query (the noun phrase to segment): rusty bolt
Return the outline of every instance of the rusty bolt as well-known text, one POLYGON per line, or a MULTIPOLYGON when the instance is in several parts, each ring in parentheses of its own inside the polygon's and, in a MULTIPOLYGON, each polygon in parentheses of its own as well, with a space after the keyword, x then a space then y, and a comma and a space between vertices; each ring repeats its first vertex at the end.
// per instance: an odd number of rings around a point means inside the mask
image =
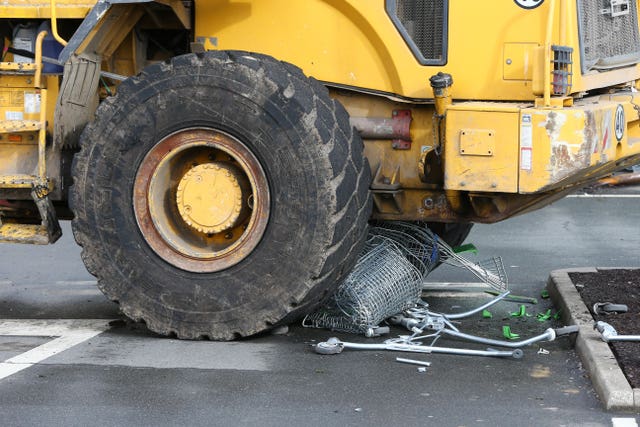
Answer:
POLYGON ((425 208, 430 210, 434 208, 434 202, 432 198, 426 198, 423 200, 423 204, 425 208))

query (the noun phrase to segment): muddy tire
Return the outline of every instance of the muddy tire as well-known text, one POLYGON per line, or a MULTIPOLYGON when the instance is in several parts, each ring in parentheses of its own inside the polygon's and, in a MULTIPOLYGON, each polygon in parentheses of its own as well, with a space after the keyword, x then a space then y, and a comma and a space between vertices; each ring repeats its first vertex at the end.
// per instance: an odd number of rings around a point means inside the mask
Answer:
POLYGON ((432 231, 440 237, 450 246, 454 248, 462 244, 468 236, 474 223, 426 223, 430 230, 432 231))
POLYGON ((175 57, 170 63, 155 64, 120 85, 117 95, 102 104, 81 138, 82 148, 74 162, 70 203, 75 216, 72 224, 75 238, 82 247, 82 258, 89 272, 98 278, 98 287, 132 319, 145 321, 149 329, 163 335, 175 334, 180 338, 229 340, 254 334, 294 319, 316 308, 354 265, 365 238, 371 203, 369 193, 370 169, 363 155, 362 141, 349 124, 348 115, 320 83, 305 76, 298 68, 263 55, 219 51, 175 57))

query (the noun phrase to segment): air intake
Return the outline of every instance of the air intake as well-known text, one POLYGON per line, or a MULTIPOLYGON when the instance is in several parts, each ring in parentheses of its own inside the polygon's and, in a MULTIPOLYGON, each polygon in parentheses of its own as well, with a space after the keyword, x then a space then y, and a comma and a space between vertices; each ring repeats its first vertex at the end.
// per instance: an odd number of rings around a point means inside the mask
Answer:
POLYGON ((448 13, 448 0, 386 0, 386 7, 387 12, 409 47, 420 63, 424 65, 445 65, 447 61, 447 35, 448 13))
POLYGON ((578 5, 580 44, 582 56, 581 66, 583 74, 593 70, 607 70, 632 65, 640 61, 640 37, 638 27, 637 1, 619 0, 579 0, 578 5))

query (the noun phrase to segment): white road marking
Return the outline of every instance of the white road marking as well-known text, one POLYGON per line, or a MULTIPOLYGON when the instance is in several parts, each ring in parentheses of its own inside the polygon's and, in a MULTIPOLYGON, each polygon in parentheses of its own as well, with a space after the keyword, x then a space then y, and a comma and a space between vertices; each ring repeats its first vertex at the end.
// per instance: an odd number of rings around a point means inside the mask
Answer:
POLYGON ((640 194, 574 194, 566 196, 568 198, 640 198, 640 194))
POLYGON ((638 425, 635 418, 612 418, 612 426, 615 427, 638 427, 638 425))
POLYGON ((79 320, 72 319, 66 320, 54 320, 44 319, 40 320, 24 319, 15 320, 11 319, 0 320, 0 336, 27 336, 58 337, 40 346, 6 360, 0 364, 0 380, 32 366, 52 356, 62 352, 91 338, 105 331, 110 328, 109 324, 110 320, 95 319, 79 320))
POLYGON ((97 286, 97 282, 95 280, 91 281, 56 281, 55 284, 57 286, 71 285, 76 286, 97 286))

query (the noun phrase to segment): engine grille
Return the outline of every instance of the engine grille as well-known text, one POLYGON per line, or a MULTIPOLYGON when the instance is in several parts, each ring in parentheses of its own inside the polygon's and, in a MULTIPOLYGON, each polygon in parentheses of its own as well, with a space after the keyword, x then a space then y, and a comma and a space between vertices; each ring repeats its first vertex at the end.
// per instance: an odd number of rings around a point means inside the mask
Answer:
POLYGON ((420 63, 427 65, 445 65, 447 58, 447 30, 448 0, 387 0, 386 10, 389 15, 420 63))
POLYGON ((611 9, 612 0, 578 0, 580 39, 582 58, 581 67, 583 73, 593 70, 605 70, 633 64, 640 60, 640 37, 638 29, 638 17, 637 4, 636 0, 628 2, 628 13, 623 14, 611 13, 607 8, 611 9))

